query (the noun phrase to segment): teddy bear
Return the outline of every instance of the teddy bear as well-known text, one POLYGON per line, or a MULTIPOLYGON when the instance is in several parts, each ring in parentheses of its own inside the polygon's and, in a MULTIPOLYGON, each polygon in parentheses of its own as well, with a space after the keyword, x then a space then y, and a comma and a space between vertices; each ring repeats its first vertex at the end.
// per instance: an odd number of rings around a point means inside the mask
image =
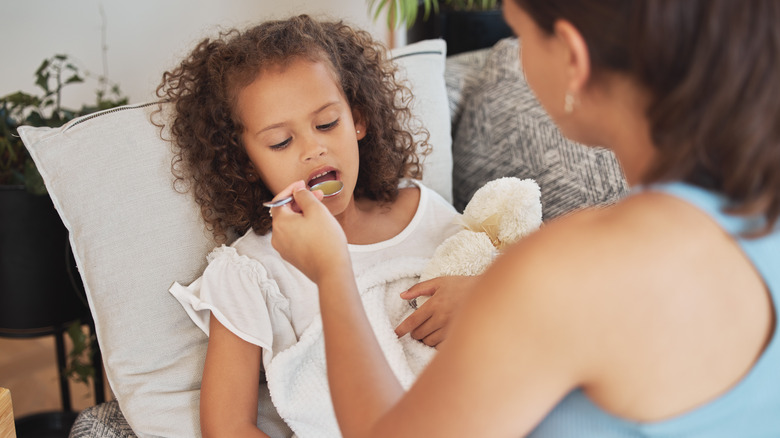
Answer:
MULTIPOLYGON (((459 218, 463 229, 448 238, 439 245, 421 275, 420 282, 442 276, 475 276, 481 274, 503 249, 539 228, 542 223, 542 209, 540 188, 534 180, 511 177, 504 177, 489 182, 477 190, 459 218)), ((421 296, 409 301, 412 307, 416 308, 422 305, 429 296, 421 296)))

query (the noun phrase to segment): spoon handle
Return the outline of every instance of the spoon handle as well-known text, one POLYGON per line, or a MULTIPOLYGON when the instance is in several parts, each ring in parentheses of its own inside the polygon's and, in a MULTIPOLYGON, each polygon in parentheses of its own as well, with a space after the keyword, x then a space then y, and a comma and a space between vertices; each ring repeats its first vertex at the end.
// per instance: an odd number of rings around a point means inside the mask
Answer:
POLYGON ((265 207, 272 208, 281 206, 286 204, 292 201, 294 197, 290 196, 279 200, 275 202, 267 202, 263 203, 264 208, 265 207))

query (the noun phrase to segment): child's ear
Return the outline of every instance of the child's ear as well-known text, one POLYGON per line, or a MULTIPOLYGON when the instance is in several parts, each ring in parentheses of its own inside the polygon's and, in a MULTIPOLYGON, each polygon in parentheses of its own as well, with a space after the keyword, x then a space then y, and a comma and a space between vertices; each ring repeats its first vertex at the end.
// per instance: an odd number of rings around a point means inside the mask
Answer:
POLYGON ((246 179, 251 183, 255 183, 261 180, 253 164, 250 162, 246 167, 244 171, 246 176, 246 179))
POLYGON ((353 109, 352 113, 354 125, 355 127, 357 140, 361 140, 366 137, 367 124, 365 119, 359 111, 353 109))

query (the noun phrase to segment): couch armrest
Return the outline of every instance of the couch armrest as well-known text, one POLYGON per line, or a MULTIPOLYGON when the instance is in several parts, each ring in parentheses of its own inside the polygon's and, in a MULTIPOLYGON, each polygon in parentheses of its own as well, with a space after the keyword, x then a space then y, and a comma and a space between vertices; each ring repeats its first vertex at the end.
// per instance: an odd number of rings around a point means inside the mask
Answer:
POLYGON ((69 438, 105 437, 108 438, 136 438, 135 434, 126 420, 120 409, 117 400, 102 403, 84 410, 79 414, 69 434, 69 438))

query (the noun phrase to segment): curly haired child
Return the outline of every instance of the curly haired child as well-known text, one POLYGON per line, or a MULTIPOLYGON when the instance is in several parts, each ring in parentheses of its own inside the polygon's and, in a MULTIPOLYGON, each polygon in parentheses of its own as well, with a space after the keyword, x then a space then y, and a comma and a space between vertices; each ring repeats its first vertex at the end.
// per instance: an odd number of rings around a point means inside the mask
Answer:
POLYGON ((421 177, 420 154, 428 149, 427 139, 420 142, 406 127, 411 118, 409 90, 396 79, 396 68, 382 46, 365 33, 340 22, 321 22, 305 15, 284 20, 270 21, 244 31, 234 30, 201 42, 177 68, 165 73, 157 95, 171 102, 175 109, 170 128, 177 150, 174 166, 179 181, 189 185, 211 230, 225 243, 233 232, 244 235, 230 245, 214 249, 202 277, 187 287, 176 284, 170 290, 209 337, 201 390, 201 428, 204 435, 265 436, 258 421, 258 398, 262 396, 264 373, 277 409, 299 437, 308 435, 304 425, 317 424, 325 414, 324 425, 316 426, 317 436, 339 435, 328 394, 324 395, 324 408, 299 407, 297 401, 315 399, 311 394, 292 394, 290 406, 282 402, 290 386, 273 382, 291 378, 289 368, 273 367, 277 355, 291 350, 319 319, 317 288, 303 273, 282 260, 271 244, 273 217, 263 203, 327 180, 342 181, 343 191, 322 201, 342 227, 353 256, 352 268, 357 280, 380 277, 397 292, 415 283, 414 273, 380 268, 430 257, 437 245, 457 230, 452 220, 457 213, 445 200, 416 180, 421 177))

